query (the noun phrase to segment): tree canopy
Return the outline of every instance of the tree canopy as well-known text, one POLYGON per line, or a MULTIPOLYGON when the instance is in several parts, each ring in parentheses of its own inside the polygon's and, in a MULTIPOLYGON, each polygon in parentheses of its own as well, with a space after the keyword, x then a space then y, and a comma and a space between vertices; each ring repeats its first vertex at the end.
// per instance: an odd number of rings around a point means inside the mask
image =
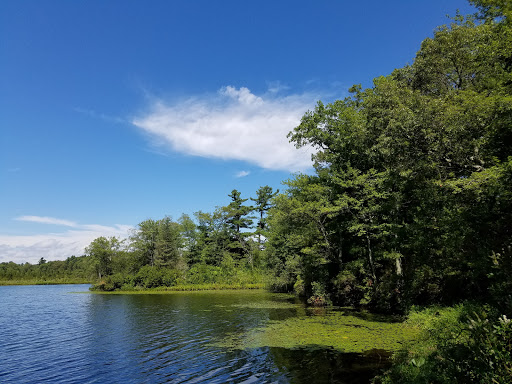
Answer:
POLYGON ((319 284, 340 304, 371 305, 386 310, 395 310, 414 304, 455 301, 467 297, 484 297, 492 292, 503 298, 511 284, 504 278, 511 270, 512 158, 512 38, 508 14, 510 6, 498 1, 473 1, 481 9, 480 18, 456 16, 449 25, 438 28, 433 37, 424 41, 412 64, 376 79, 372 88, 352 87, 350 97, 327 104, 319 102, 313 111, 306 112, 300 123, 288 136, 297 147, 312 146, 318 150, 314 157, 315 175, 299 175, 286 182, 289 190, 276 198, 276 206, 270 213, 269 262, 284 287, 299 285, 309 296, 319 284))

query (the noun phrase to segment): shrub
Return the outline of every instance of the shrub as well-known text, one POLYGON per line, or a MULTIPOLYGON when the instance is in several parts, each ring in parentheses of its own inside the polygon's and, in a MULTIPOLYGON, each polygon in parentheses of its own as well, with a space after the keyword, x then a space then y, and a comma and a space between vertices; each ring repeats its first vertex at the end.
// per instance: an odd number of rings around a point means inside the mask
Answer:
POLYGON ((421 332, 419 339, 394 356, 395 364, 389 372, 383 377, 375 379, 377 383, 478 383, 485 384, 489 383, 504 384, 512 382, 512 322, 504 315, 498 318, 487 308, 478 307, 468 304, 447 308, 433 307, 417 312, 412 312, 407 321, 408 326, 420 328, 421 332), (493 321, 488 318, 497 319, 493 321))
POLYGON ((122 287, 124 283, 124 279, 123 275, 119 274, 113 274, 115 275, 108 276, 97 284, 92 287, 91 286, 91 290, 106 291, 113 291, 122 287))
POLYGON ((305 288, 304 281, 300 275, 296 277, 298 278, 297 279, 294 285, 294 292, 299 296, 304 296, 305 294, 305 288))
POLYGON ((476 313, 475 317, 469 321, 468 328, 470 332, 469 341, 462 352, 464 358, 461 362, 456 362, 456 368, 464 378, 478 383, 508 383, 512 382, 512 322, 504 314, 495 322, 480 318, 476 313))
POLYGON ((329 305, 330 303, 329 297, 326 292, 325 285, 321 283, 317 282, 312 282, 311 285, 312 295, 307 301, 308 304, 317 307, 329 305))
POLYGON ((290 292, 291 288, 293 284, 286 276, 280 275, 270 274, 267 278, 265 284, 268 290, 275 293, 283 293, 290 292))
POLYGON ((167 269, 162 271, 162 285, 165 286, 169 287, 177 285, 177 283, 179 279, 181 274, 179 271, 172 269, 167 269))
POLYGON ((191 284, 196 284, 215 283, 220 282, 222 275, 222 270, 220 267, 204 264, 194 264, 189 270, 187 274, 187 282, 191 284))
POLYGON ((155 267, 154 267, 148 265, 141 268, 138 272, 136 276, 137 285, 141 285, 145 288, 152 288, 157 287, 162 285, 163 275, 161 270, 155 267))

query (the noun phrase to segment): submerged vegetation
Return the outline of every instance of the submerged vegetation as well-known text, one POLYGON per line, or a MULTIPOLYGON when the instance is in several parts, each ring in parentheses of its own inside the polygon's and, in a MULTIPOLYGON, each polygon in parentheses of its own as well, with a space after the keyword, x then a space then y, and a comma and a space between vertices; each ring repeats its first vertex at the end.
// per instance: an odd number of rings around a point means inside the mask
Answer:
POLYGON ((359 313, 346 312, 342 310, 332 310, 319 314, 310 314, 306 312, 301 315, 278 320, 273 320, 263 326, 252 330, 246 334, 233 334, 218 343, 219 346, 237 349, 267 347, 292 348, 331 348, 338 351, 348 353, 360 353, 373 350, 381 351, 382 355, 386 357, 393 351, 399 350, 405 342, 409 342, 416 337, 417 332, 415 328, 401 323, 382 318, 361 317, 359 313))
MULTIPOLYGON (((210 212, 196 212, 193 219, 185 214, 176 221, 169 218, 142 221, 128 240, 99 237, 86 250, 86 256, 36 266, 0 264, 1 280, 72 277, 95 280, 94 290, 109 291, 164 290, 206 286, 235 287, 265 286, 274 291, 297 293, 315 307, 331 304, 364 308, 377 312, 410 314, 405 326, 420 333, 418 341, 394 355, 395 365, 381 381, 387 383, 447 383, 451 382, 500 383, 512 382, 512 306, 509 294, 512 290, 512 93, 512 4, 505 0, 471 0, 480 12, 472 17, 455 16, 450 25, 439 27, 432 38, 425 39, 413 63, 374 80, 373 88, 351 87, 351 96, 326 105, 320 101, 313 111, 306 112, 300 123, 288 136, 297 147, 314 146, 314 174, 297 174, 283 183, 287 188, 280 193, 267 186, 257 190, 251 207, 236 189, 231 192, 229 203, 210 212), (423 311, 410 310, 416 306, 426 307, 423 311)), ((359 343, 339 344, 336 348, 359 352, 380 338, 358 327, 356 318, 330 316, 277 322, 251 336, 254 345, 271 345, 277 339, 280 345, 331 343, 333 339, 344 341, 342 334, 356 335, 359 343), (307 334, 313 322, 320 333, 307 334)), ((385 349, 396 350, 395 323, 377 327, 385 349)))

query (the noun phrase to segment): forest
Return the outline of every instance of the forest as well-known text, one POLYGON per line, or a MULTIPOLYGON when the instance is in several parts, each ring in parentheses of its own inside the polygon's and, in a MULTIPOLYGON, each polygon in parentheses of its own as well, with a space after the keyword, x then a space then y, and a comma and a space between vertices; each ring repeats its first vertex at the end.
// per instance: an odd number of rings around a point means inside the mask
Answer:
POLYGON ((287 136, 296 147, 314 146, 314 173, 296 174, 284 182, 281 192, 264 185, 249 200, 233 189, 226 205, 209 212, 196 212, 193 218, 185 214, 175 222, 169 217, 141 222, 128 240, 100 237, 91 243, 83 256, 45 263, 43 258, 37 266, 0 263, 0 280, 73 277, 95 282, 94 290, 170 289, 205 284, 238 287, 265 287, 278 292, 295 292, 313 305, 339 305, 404 315, 422 331, 420 340, 395 356, 395 366, 377 381, 388 383, 512 383, 512 241, 512 3, 507 0, 471 0, 479 12, 471 16, 456 15, 449 24, 439 27, 432 37, 424 40, 412 63, 374 80, 371 89, 353 85, 349 97, 326 104, 319 101, 314 110, 305 112, 299 125, 287 136))

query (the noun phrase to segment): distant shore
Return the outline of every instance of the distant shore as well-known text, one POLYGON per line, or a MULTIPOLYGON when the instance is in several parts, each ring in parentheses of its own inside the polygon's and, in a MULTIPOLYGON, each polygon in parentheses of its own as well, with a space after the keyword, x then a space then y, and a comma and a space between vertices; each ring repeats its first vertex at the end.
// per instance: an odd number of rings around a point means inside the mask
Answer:
POLYGON ((51 285, 80 284, 92 284, 92 282, 90 281, 79 279, 49 279, 45 280, 37 279, 32 279, 30 280, 0 280, 0 286, 28 285, 51 285))

